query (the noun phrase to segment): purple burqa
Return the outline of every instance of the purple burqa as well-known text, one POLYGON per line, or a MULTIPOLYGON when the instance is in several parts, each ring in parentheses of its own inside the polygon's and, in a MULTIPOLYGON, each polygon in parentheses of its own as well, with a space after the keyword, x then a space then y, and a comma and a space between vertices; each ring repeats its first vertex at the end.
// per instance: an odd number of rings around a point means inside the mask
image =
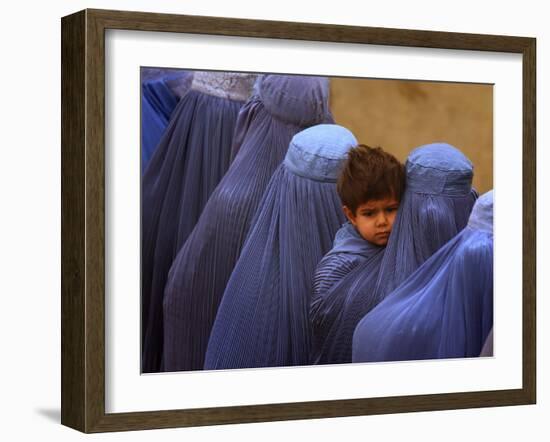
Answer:
POLYGON ((212 331, 205 360, 205 369, 221 369, 302 365, 309 363, 310 338, 308 317, 315 267, 332 245, 334 236, 345 218, 336 189, 336 179, 349 150, 358 143, 351 132, 341 126, 323 124, 306 129, 293 137, 286 157, 273 176, 263 197, 249 235, 224 293, 212 331))
POLYGON ((332 287, 324 297, 331 302, 317 312, 317 321, 324 321, 322 346, 315 352, 316 362, 326 364, 351 362, 353 333, 359 321, 443 245, 457 235, 466 225, 477 195, 471 186, 473 175, 473 165, 456 147, 443 143, 434 143, 417 148, 409 154, 406 164, 406 186, 386 249, 383 254, 378 254, 356 267, 344 278, 332 287))
POLYGON ((174 70, 142 68, 142 84, 141 115, 141 165, 143 173, 161 138, 168 124, 172 113, 182 96, 190 89, 193 76, 192 72, 180 70, 174 70))
POLYGON ((466 228, 445 245, 359 322, 353 337, 353 362, 364 362, 473 357, 478 357, 493 325, 493 191, 481 196, 476 202, 466 228))
POLYGON ((228 168, 238 114, 240 109, 252 90, 256 76, 251 74, 220 73, 214 72, 195 72, 190 90, 182 98, 174 111, 169 124, 144 173, 142 186, 142 372, 157 372, 160 368, 162 352, 162 300, 168 271, 178 251, 194 227, 210 195, 228 168))
POLYGON ((328 104, 329 89, 327 79, 318 77, 267 75, 260 78, 256 85, 257 92, 243 108, 239 116, 238 130, 233 151, 236 155, 231 167, 210 198, 194 230, 178 254, 171 268, 164 295, 164 371, 195 370, 202 369, 208 340, 220 301, 249 229, 251 221, 260 200, 273 173, 285 156, 291 138, 302 129, 319 123, 332 121, 328 104))

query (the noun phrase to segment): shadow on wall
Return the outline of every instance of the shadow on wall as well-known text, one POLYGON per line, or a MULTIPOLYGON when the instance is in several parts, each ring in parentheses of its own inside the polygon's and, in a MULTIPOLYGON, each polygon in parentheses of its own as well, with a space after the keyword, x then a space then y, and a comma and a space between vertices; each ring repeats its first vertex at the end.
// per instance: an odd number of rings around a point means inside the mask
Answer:
POLYGON ((432 142, 448 142, 463 151, 474 164, 474 185, 480 194, 493 188, 493 85, 387 80, 378 80, 331 78, 331 108, 337 122, 349 128, 360 142, 372 146, 380 146, 404 161, 412 148, 432 142))

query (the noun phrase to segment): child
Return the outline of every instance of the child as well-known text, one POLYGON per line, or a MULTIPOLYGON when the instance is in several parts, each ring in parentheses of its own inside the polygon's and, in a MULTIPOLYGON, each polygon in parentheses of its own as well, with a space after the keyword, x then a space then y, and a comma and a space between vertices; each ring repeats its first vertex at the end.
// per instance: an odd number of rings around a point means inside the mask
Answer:
POLYGON ((368 260, 380 261, 389 237, 405 185, 405 177, 404 166, 392 155, 379 148, 374 148, 364 145, 358 145, 350 151, 338 178, 337 189, 348 221, 336 234, 333 248, 321 261, 317 267, 314 277, 314 292, 310 310, 310 318, 313 335, 313 363, 317 358, 317 350, 322 344, 325 334, 323 330, 327 329, 338 312, 345 293, 338 296, 325 297, 330 288, 352 271, 358 265, 368 260))
POLYGON ((285 157, 292 137, 302 129, 332 120, 329 107, 329 79, 322 77, 268 74, 260 77, 255 86, 256 93, 244 106, 239 115, 235 131, 235 141, 232 152, 235 157, 229 169, 210 197, 196 226, 179 252, 173 264, 165 287, 163 301, 163 361, 165 371, 194 370, 203 369, 207 344, 221 299, 251 227, 255 213, 273 174, 285 157))
POLYGON ((338 174, 347 158, 347 152, 358 144, 349 129, 333 124, 320 124, 301 131, 292 138, 284 160, 272 177, 259 205, 243 248, 223 295, 210 336, 205 361, 205 369, 221 369, 308 365, 311 340, 308 324, 308 313, 312 289, 312 276, 318 263, 331 247, 335 235, 345 218, 339 207, 340 202, 336 187, 338 174))
POLYGON ((479 355, 493 326, 493 192, 491 191, 477 199, 470 216, 467 227, 442 247, 358 323, 353 339, 352 362, 369 362, 474 357, 479 355))
POLYGON ((384 298, 436 252, 441 247, 459 233, 466 225, 477 194, 472 188, 473 165, 457 148, 445 143, 433 143, 416 148, 410 153, 405 164, 406 184, 392 228, 392 232, 383 253, 359 263, 355 268, 323 294, 326 313, 320 312, 329 318, 322 323, 322 347, 318 349, 317 363, 340 363, 351 362, 353 333, 359 321, 381 302, 384 298), (337 308, 330 306, 337 303, 337 308))
POLYGON ((379 148, 374 148, 361 144, 350 151, 338 179, 337 190, 343 205, 344 212, 349 222, 343 225, 336 235, 333 248, 323 259, 317 268, 314 279, 314 300, 348 273, 360 262, 381 251, 387 243, 404 188, 405 182, 404 166, 392 155, 379 148))

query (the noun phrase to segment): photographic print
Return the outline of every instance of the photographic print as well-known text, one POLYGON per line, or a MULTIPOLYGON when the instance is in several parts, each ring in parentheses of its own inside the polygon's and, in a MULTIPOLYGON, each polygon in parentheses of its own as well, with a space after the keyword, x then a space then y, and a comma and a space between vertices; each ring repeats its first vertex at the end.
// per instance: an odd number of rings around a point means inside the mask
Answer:
POLYGON ((142 373, 297 366, 492 356, 493 286, 493 84, 480 84, 171 69, 141 67, 141 291, 142 373))
POLYGON ((534 38, 88 9, 62 18, 62 162, 61 166, 62 204, 62 423, 85 433, 529 404, 536 402, 535 300, 536 42, 534 38), (498 200, 493 224, 494 195, 498 200))

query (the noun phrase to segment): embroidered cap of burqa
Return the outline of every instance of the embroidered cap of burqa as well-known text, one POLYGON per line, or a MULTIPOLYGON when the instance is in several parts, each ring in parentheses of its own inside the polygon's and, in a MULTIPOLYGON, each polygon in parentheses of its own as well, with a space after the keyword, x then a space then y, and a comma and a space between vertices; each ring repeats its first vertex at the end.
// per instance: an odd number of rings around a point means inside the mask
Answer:
POLYGON ((373 310, 361 320, 356 329, 353 340, 353 362, 378 361, 389 361, 469 357, 478 357, 493 325, 493 191, 481 196, 475 204, 467 227, 443 247, 411 275, 408 279, 373 310))
POLYGON ((193 73, 188 71, 144 68, 142 72, 141 128, 141 165, 143 173, 168 124, 172 113, 180 99, 190 88, 193 77, 193 73))
POLYGON ((330 249, 335 235, 345 219, 336 189, 336 179, 349 150, 358 142, 349 130, 337 125, 319 125, 302 131, 293 137, 284 161, 272 177, 255 217, 251 230, 224 294, 212 331, 205 360, 205 369, 217 369, 301 365, 309 363, 310 337, 308 319, 308 310, 311 299, 313 276, 317 264, 330 249))
POLYGON ((195 72, 190 89, 183 97, 174 111, 170 122, 145 171, 142 182, 142 324, 143 342, 142 371, 147 372, 159 371, 160 366, 162 342, 162 299, 167 276, 173 260, 195 225, 210 195, 228 168, 238 114, 244 102, 250 95, 256 76, 249 74, 206 72, 195 72))
POLYGON ((171 269, 165 291, 164 308, 164 370, 169 371, 202 369, 209 336, 219 303, 248 232, 253 215, 273 173, 285 157, 290 141, 296 133, 307 127, 332 120, 329 109, 329 79, 318 77, 274 75, 266 75, 259 78, 255 88, 257 92, 245 105, 240 114, 234 148, 236 155, 229 170, 212 195, 196 227, 180 251, 171 269))
POLYGON ((471 186, 473 175, 473 167, 470 161, 457 149, 447 144, 437 143, 419 147, 412 151, 406 161, 406 186, 386 249, 380 254, 356 267, 343 279, 329 290, 324 297, 332 302, 317 313, 317 321, 322 321, 321 347, 313 352, 314 363, 351 363, 353 333, 359 321, 403 281, 441 247, 460 232, 466 225, 477 195, 471 186))

